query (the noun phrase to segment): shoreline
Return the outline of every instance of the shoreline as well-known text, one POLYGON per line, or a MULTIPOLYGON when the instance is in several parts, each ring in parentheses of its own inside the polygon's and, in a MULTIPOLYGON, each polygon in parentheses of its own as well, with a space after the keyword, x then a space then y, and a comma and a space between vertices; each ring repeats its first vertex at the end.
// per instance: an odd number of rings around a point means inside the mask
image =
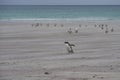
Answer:
POLYGON ((76 19, 4 19, 2 20, 1 18, 0 22, 38 22, 43 21, 41 22, 45 21, 50 22, 48 21, 55 22, 63 22, 61 21, 70 22, 119 22, 120 20, 115 19, 117 20, 111 20, 113 19, 109 20, 111 19, 105 20, 101 20, 97 19, 99 20, 93 20, 95 19, 91 20, 87 19, 89 20, 76 19))
POLYGON ((23 19, 25 18, 21 19, 0 19, 0 21, 51 21, 49 20, 54 21, 63 21, 61 20, 70 21, 120 21, 120 19, 114 19, 100 18, 40 18, 36 19, 32 18, 31 19, 27 18, 23 19))
POLYGON ((114 24, 112 23, 116 24, 120 22, 120 20, 80 20, 72 19, 68 20, 62 19, 58 20, 60 19, 54 19, 56 20, 52 19, 51 20, 49 19, 44 19, 46 20, 42 19, 40 20, 0 20, 0 24, 5 23, 26 23, 30 24, 35 23, 64 23, 62 24, 67 23, 82 23, 80 24, 84 23, 82 24, 89 23, 99 23, 97 24, 102 23, 100 24, 104 23, 102 24, 107 23, 105 24, 110 23, 114 24))

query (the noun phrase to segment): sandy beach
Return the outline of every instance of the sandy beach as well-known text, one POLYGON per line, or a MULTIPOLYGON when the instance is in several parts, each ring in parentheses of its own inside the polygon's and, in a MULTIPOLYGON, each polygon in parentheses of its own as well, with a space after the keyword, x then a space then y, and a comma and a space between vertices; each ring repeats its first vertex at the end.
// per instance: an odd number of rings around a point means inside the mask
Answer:
POLYGON ((120 80, 120 21, 109 20, 103 21, 81 21, 73 20, 75 21, 69 20, 68 21, 62 20, 47 20, 25 21, 16 21, 12 20, 14 21, 0 21, 0 80, 120 80), (73 46, 74 54, 68 54, 64 43, 65 41, 69 41, 71 43, 75 44, 75 48, 73 46), (71 28, 72 32, 71 34, 67 32, 71 28), (76 28, 78 29, 78 33, 74 33, 76 28), (105 31, 107 30, 108 32, 105 31))

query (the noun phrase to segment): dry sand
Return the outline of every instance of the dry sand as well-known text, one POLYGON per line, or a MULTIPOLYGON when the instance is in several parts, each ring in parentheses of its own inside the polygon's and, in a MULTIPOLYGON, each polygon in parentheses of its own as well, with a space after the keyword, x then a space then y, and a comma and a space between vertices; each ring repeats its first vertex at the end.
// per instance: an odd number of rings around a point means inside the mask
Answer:
POLYGON ((120 21, 63 21, 53 21, 47 20, 49 21, 0 21, 0 80, 120 80, 120 21), (73 48, 75 53, 73 54, 68 54, 66 50, 64 42, 68 41, 76 45, 73 48), (105 25, 103 31, 99 26, 99 24, 107 24, 109 33, 105 33, 105 25), (73 32, 74 33, 70 34, 66 31, 70 28, 72 28, 73 32), (74 32, 75 28, 78 28, 78 33, 74 32), (114 31, 112 33, 111 30, 113 26, 114 31), (96 27, 94 26, 97 25, 96 27))

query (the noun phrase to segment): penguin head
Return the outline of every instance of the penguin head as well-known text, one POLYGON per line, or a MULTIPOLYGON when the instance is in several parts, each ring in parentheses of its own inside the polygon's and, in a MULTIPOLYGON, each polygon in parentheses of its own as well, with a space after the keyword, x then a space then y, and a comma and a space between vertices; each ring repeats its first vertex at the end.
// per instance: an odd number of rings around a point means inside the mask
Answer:
POLYGON ((69 44, 69 42, 64 42, 65 44, 69 44))
POLYGON ((69 45, 70 46, 76 46, 73 44, 68 43, 70 42, 64 42, 64 43, 69 45))

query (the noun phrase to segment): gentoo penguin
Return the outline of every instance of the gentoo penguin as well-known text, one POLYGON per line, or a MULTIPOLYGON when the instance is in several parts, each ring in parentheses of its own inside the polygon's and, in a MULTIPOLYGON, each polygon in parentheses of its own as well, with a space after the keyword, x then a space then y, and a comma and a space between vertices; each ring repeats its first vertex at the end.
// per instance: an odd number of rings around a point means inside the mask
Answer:
POLYGON ((112 32, 115 30, 112 28, 111 31, 112 32))
POLYGON ((64 42, 66 46, 66 48, 69 54, 70 53, 74 53, 73 48, 72 50, 72 46, 76 46, 73 44, 68 43, 70 42, 64 42))
POLYGON ((71 34, 72 33, 72 29, 70 28, 69 27, 68 33, 71 34))
POLYGON ((78 28, 75 28, 75 33, 78 33, 78 28))
POLYGON ((106 29, 105 33, 108 33, 108 27, 106 25, 106 29))

